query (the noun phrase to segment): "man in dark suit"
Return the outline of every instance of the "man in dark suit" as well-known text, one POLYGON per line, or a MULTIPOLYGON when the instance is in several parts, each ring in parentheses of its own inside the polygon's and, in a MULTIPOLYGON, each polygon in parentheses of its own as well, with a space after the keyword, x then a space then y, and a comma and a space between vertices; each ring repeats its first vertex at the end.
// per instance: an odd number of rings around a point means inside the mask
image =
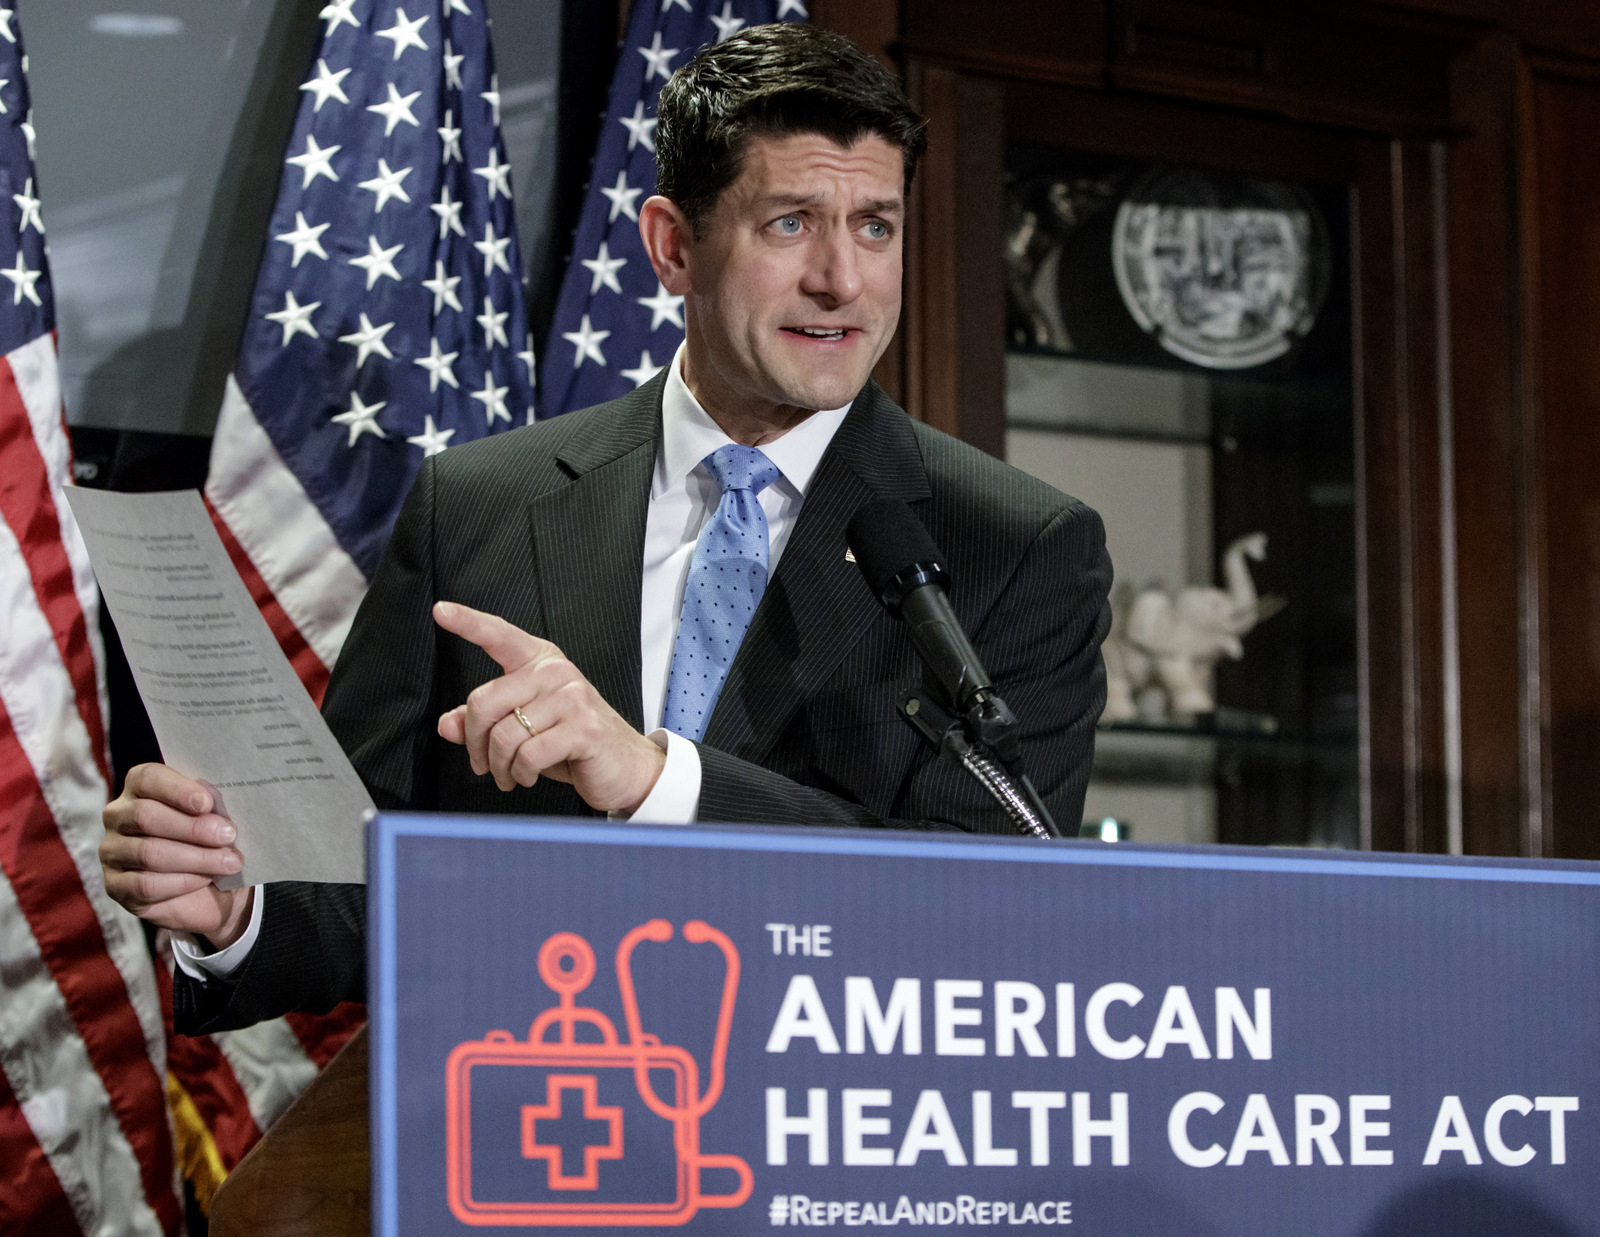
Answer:
MULTIPOLYGON (((934 758, 895 714, 895 695, 922 675, 903 627, 887 616, 846 554, 844 527, 862 504, 882 497, 907 501, 944 551, 953 579, 952 604, 999 688, 1022 722, 1024 759, 1054 816, 1079 820, 1105 686, 1098 651, 1108 625, 1109 566, 1099 517, 1070 498, 909 418, 867 379, 899 320, 904 199, 924 137, 895 80, 846 40, 805 25, 757 27, 702 53, 663 89, 658 125, 659 193, 641 207, 640 232, 665 289, 685 298, 686 344, 669 368, 626 398, 431 457, 423 466, 329 684, 323 711, 380 808, 396 809, 1011 832, 1005 816, 963 772, 934 758)), ((178 1029, 205 1033, 364 996, 364 891, 359 887, 291 883, 223 893, 212 878, 240 866, 231 824, 213 813, 206 789, 162 766, 140 766, 107 812, 102 859, 111 896, 179 936, 178 1029)))

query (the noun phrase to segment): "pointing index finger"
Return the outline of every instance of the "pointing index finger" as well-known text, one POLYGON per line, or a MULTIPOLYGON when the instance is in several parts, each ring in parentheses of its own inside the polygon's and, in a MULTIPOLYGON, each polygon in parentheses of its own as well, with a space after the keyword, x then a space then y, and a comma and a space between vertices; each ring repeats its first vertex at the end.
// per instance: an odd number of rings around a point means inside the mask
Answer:
POLYGON ((435 604, 433 611, 435 620, 441 627, 483 649, 506 671, 512 671, 534 660, 553 647, 549 643, 524 631, 500 617, 457 603, 441 601, 435 604))

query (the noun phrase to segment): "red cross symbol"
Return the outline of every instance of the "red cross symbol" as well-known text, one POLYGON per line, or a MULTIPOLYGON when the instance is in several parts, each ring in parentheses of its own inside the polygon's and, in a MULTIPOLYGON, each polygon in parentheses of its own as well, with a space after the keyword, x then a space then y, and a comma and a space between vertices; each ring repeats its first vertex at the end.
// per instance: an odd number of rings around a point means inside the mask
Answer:
POLYGON ((620 1159, 623 1155, 623 1112, 620 1106, 599 1106, 596 1075, 551 1074, 547 1076, 546 1102, 543 1106, 527 1105, 522 1106, 521 1140, 523 1157, 531 1159, 539 1158, 547 1161, 548 1187, 553 1190, 593 1190, 598 1188, 598 1161, 620 1159), (562 1091, 577 1090, 583 1094, 582 1116, 586 1119, 607 1122, 608 1138, 604 1145, 590 1144, 583 1146, 583 1173, 574 1177, 563 1173, 563 1148, 559 1143, 541 1144, 537 1141, 536 1126, 539 1119, 558 1120, 562 1117, 562 1091))

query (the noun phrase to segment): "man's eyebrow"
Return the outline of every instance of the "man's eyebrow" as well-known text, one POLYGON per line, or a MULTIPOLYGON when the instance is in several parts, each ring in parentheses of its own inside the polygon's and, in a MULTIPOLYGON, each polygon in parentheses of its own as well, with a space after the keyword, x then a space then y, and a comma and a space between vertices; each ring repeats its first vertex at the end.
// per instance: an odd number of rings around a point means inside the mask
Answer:
MULTIPOLYGON (((764 209, 796 208, 820 205, 826 200, 822 194, 769 194, 758 199, 758 205, 764 209)), ((903 212, 903 200, 898 197, 882 199, 875 199, 856 204, 852 213, 866 213, 889 214, 903 212)))
POLYGON ((871 200, 858 205, 857 212, 862 213, 892 214, 903 211, 903 200, 897 196, 893 198, 871 200))

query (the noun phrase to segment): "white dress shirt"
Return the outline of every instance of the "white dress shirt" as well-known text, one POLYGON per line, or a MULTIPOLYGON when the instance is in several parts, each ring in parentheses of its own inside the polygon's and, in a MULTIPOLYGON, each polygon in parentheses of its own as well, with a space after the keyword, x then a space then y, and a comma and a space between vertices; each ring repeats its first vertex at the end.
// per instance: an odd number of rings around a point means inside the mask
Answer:
MULTIPOLYGON (((682 377, 683 345, 671 363, 662 398, 662 434, 651 485, 642 564, 640 629, 643 720, 650 738, 666 751, 666 761, 657 782, 641 805, 627 819, 640 823, 691 824, 696 816, 702 779, 697 745, 661 727, 686 580, 700 531, 721 500, 721 488, 702 461, 731 440, 696 400, 682 377)), ((782 474, 758 496, 769 527, 768 578, 772 577, 820 461, 850 408, 817 412, 779 438, 759 447, 782 474)), ((207 955, 175 935, 174 952, 178 966, 193 978, 226 977, 237 968, 257 940, 263 915, 264 894, 258 887, 245 933, 226 949, 207 955)))

